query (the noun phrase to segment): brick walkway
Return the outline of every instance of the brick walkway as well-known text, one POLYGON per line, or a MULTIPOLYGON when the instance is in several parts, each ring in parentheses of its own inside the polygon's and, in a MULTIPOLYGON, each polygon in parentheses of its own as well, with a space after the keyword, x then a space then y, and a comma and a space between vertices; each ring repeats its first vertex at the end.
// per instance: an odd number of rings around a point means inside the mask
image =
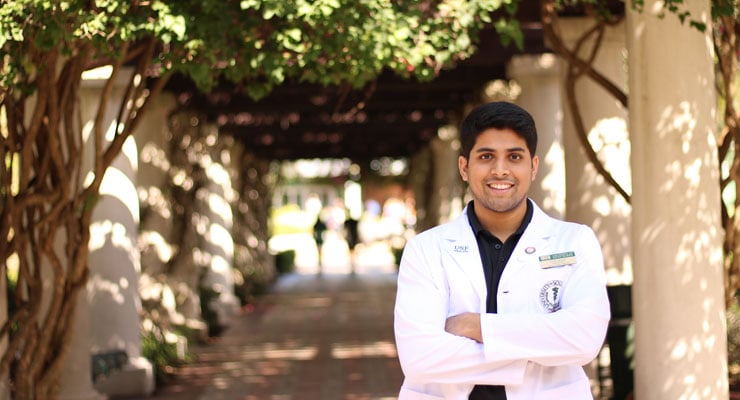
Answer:
POLYGON ((157 390, 151 400, 308 400, 317 399, 374 400, 395 399, 402 380, 393 339, 392 312, 395 295, 395 273, 389 272, 363 274, 293 274, 282 277, 277 283, 272 293, 263 298, 256 311, 240 316, 222 335, 209 345, 194 349, 195 361, 178 370, 175 381, 157 390))

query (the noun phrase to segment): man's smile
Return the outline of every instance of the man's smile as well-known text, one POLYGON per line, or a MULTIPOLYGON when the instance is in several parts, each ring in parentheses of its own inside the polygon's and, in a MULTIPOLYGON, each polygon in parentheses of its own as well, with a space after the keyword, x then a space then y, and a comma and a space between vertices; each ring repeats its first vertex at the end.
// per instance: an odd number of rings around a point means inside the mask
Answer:
POLYGON ((488 187, 493 189, 496 190, 506 190, 511 188, 515 185, 514 184, 510 182, 494 182, 486 184, 488 187))

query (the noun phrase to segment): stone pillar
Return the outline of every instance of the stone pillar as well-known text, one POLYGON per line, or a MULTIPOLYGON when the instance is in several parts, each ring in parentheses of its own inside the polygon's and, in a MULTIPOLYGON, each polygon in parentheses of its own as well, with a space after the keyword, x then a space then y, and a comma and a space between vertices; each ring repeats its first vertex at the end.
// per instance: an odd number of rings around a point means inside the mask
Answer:
POLYGON ((559 62, 553 54, 543 54, 541 55, 521 55, 512 57, 507 66, 507 75, 516 82, 520 90, 514 101, 532 114, 538 130, 538 144, 536 152, 540 160, 538 175, 530 190, 530 196, 551 216, 562 219, 565 214, 565 166, 562 131, 561 87, 559 62))
POLYGON ((227 136, 219 136, 218 128, 214 124, 203 127, 206 144, 210 147, 201 162, 207 182, 196 194, 200 218, 196 228, 201 238, 200 246, 204 257, 203 261, 207 267, 203 283, 216 296, 211 299, 202 298, 217 316, 219 325, 227 326, 239 310, 239 301, 234 292, 234 274, 233 270, 234 250, 234 241, 231 235, 233 223, 232 203, 236 201, 236 193, 232 186, 232 179, 229 170, 231 163, 229 142, 234 139, 227 136))
POLYGON ((451 124, 438 129, 437 136, 431 140, 427 146, 412 157, 410 162, 409 185, 414 193, 417 210, 417 222, 416 231, 420 232, 448 221, 458 215, 464 206, 463 198, 466 188, 459 176, 457 160, 459 155, 459 137, 458 126, 451 124))
POLYGON ((408 185, 414 194, 417 220, 415 228, 417 232, 421 232, 436 225, 437 219, 431 213, 431 201, 433 190, 432 184, 430 184, 433 171, 431 157, 431 151, 428 145, 415 153, 410 159, 409 164, 408 185))
POLYGON ((137 150, 133 138, 128 138, 123 151, 106 172, 100 191, 101 196, 93 213, 93 222, 91 226, 90 261, 90 284, 93 321, 93 353, 104 353, 119 350, 126 351, 128 363, 97 380, 96 386, 101 392, 114 396, 147 395, 154 391, 154 378, 151 364, 141 356, 140 298, 138 281, 140 272, 140 258, 137 246, 139 214, 139 204, 135 185, 137 150))
MULTIPOLYGON (((695 399, 728 399, 727 343, 722 276, 722 235, 716 135, 716 95, 714 81, 712 42, 709 32, 703 33, 680 23, 675 15, 668 13, 661 19, 657 14, 663 10, 659 1, 645 0, 643 13, 634 12, 628 7, 629 93, 629 123, 632 145, 633 197, 632 212, 634 275, 633 297, 635 332, 635 398, 656 400, 695 399)), ((710 25, 710 1, 697 0, 683 2, 690 14, 710 25)))
POLYGON ((434 192, 438 195, 433 205, 439 217, 438 224, 448 222, 459 214, 465 205, 462 200, 466 187, 460 177, 458 167, 459 149, 456 145, 459 139, 458 126, 445 126, 439 130, 437 137, 431 141, 430 146, 432 152, 433 184, 435 188, 434 192))
MULTIPOLYGON (((135 183, 136 171, 138 164, 138 151, 133 138, 129 138, 124 145, 121 153, 106 172, 100 190, 100 197, 93 212, 89 258, 90 276, 88 284, 89 308, 89 327, 85 327, 85 319, 80 310, 75 336, 89 336, 89 342, 79 337, 77 345, 73 344, 67 369, 74 370, 73 361, 86 356, 123 350, 127 356, 127 362, 95 382, 95 388, 102 393, 112 396, 147 396, 154 391, 154 377, 152 365, 141 354, 140 301, 138 280, 140 272, 140 260, 137 246, 139 214, 139 207, 135 183)), ((92 121, 97 111, 102 84, 107 77, 103 76, 84 80, 80 95, 80 108, 83 121, 92 121)), ((114 120, 117 114, 128 74, 123 74, 116 85, 105 113, 106 138, 111 138, 115 125, 114 120)), ((92 151, 93 142, 88 140, 85 151, 92 151)), ((73 381, 62 380, 62 387, 73 381)), ((78 373, 91 374, 89 369, 78 373)), ((89 131, 83 134, 89 138, 89 131)))
MULTIPOLYGON (((566 168, 566 219, 587 224, 594 229, 602 245, 609 285, 632 284, 632 272, 630 226, 631 207, 628 201, 598 173, 594 165, 588 158, 581 142, 577 135, 573 112, 570 108, 567 93, 563 90, 564 135, 566 168)), ((585 75, 577 81, 574 98, 591 146, 606 169, 629 195, 632 191, 630 172, 630 145, 627 130, 627 110, 609 93, 585 75)), ((593 64, 594 68, 626 93, 627 77, 625 66, 625 27, 623 23, 606 30, 593 64)), ((563 18, 560 22, 560 31, 567 46, 573 49, 582 34, 593 26, 594 22, 589 18, 563 18)), ((588 59, 594 42, 586 42, 580 55, 581 59, 588 59)), ((563 60, 563 78, 568 67, 563 60)))
POLYGON ((91 358, 90 354, 91 340, 89 333, 91 332, 90 291, 82 290, 78 294, 78 298, 75 310, 74 331, 70 339, 70 351, 65 361, 65 366, 62 370, 60 379, 61 385, 57 400, 104 400, 108 397, 100 393, 94 388, 91 376, 91 358))

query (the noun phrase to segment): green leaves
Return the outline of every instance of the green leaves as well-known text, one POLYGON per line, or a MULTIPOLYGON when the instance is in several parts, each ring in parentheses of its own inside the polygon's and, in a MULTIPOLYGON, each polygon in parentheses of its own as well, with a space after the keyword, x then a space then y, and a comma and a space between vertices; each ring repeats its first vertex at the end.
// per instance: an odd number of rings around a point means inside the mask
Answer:
POLYGON ((163 43, 168 44, 175 40, 182 40, 186 34, 186 16, 173 14, 169 6, 160 1, 157 1, 152 4, 152 10, 155 14, 155 18, 151 19, 146 22, 146 27, 152 31, 154 35, 160 37, 163 43))
MULTIPOLYGON (((518 0, 441 0, 432 2, 404 0, 154 0, 145 3, 120 0, 72 0, 57 2, 46 0, 16 0, 0 6, 0 59, 22 60, 32 48, 43 53, 60 47, 72 55, 83 46, 92 46, 94 58, 125 57, 120 52, 125 42, 135 46, 141 39, 155 37, 162 46, 150 61, 165 70, 172 69, 190 76, 202 90, 207 90, 222 76, 245 87, 256 96, 261 96, 289 78, 328 85, 346 83, 356 87, 362 86, 386 68, 403 75, 425 80, 433 78, 439 70, 473 54, 478 31, 491 22, 491 13, 504 6, 509 16, 496 22, 495 27, 505 40, 521 45, 521 33, 512 16, 518 0)), ((1 63, 3 76, 25 76, 34 72, 25 69, 22 62, 1 63)))
POLYGON ((501 37, 502 44, 506 46, 510 45, 512 42, 520 49, 522 49, 524 44, 524 38, 518 21, 514 20, 498 19, 494 25, 497 32, 501 37))
MULTIPOLYGON (((686 8, 686 0, 664 0, 662 4, 662 11, 659 15, 662 19, 668 13, 675 15, 682 24, 687 24, 693 28, 703 32, 707 29, 707 21, 701 20, 696 18, 686 8)), ((738 18, 740 15, 740 3, 735 0, 711 0, 711 15, 712 21, 716 21, 719 17, 731 17, 738 18)), ((644 0, 635 0, 631 3, 634 10, 640 12, 644 11, 644 0)))

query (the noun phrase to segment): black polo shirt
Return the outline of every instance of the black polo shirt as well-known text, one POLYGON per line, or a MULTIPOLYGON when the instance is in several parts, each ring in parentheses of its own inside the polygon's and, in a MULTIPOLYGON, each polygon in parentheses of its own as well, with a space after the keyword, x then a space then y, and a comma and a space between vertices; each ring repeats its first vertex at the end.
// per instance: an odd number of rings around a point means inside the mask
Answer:
MULTIPOLYGON (((494 236, 482 226, 474 211, 473 201, 468 202, 467 214, 471 228, 475 234, 485 275, 487 290, 486 313, 497 313, 497 301, 498 285, 504 269, 515 247, 532 218, 533 212, 533 206, 527 198, 527 209, 523 221, 516 231, 504 243, 494 236)), ((476 385, 470 395, 468 400, 506 400, 504 386, 498 385, 476 385)))

